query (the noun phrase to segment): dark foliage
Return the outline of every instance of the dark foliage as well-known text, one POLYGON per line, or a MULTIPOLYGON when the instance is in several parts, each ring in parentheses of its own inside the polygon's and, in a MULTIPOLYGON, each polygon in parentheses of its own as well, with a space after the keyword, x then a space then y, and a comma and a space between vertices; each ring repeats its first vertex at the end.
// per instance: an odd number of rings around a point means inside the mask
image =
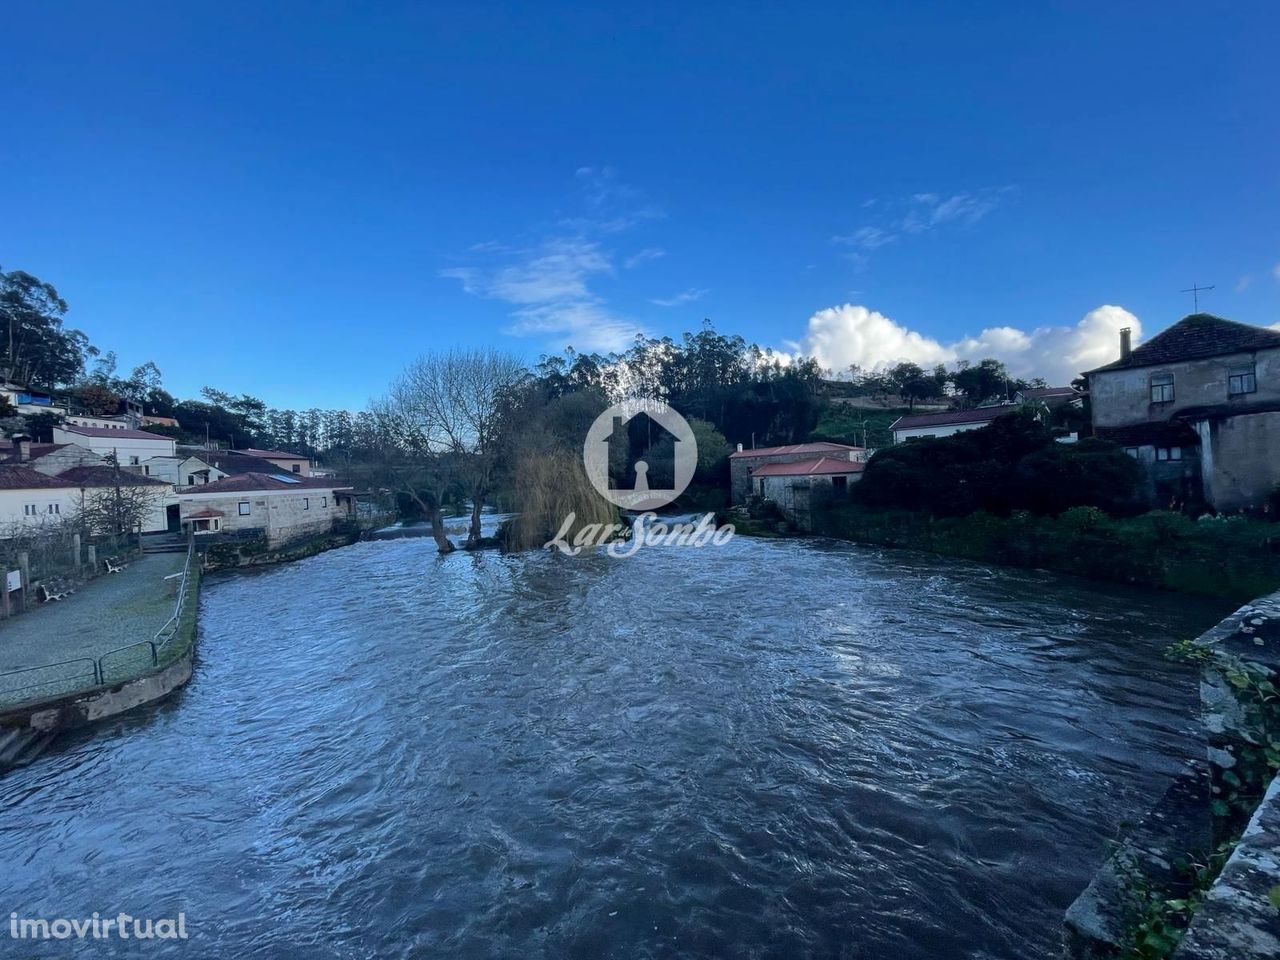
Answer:
POLYGON ((1002 515, 1018 508, 1051 515, 1076 506, 1096 506, 1111 513, 1124 514, 1138 510, 1141 468, 1117 446, 1093 439, 1076 444, 1056 444, 1049 430, 1030 416, 1015 413, 998 419, 986 427, 942 438, 914 441, 880 451, 870 460, 862 481, 855 487, 856 499, 866 505, 886 509, 914 509, 941 516, 957 516, 980 510, 1002 515))

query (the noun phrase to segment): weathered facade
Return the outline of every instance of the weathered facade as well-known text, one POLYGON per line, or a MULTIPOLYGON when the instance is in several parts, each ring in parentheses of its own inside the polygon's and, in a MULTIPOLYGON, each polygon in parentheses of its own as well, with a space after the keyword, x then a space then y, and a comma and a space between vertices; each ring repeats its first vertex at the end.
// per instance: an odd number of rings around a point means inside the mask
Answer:
POLYGON ((864 448, 839 443, 822 441, 793 445, 745 450, 739 444, 739 449, 730 455, 731 491, 731 502, 737 504, 743 503, 752 490, 751 476, 756 469, 767 464, 790 463, 813 460, 820 457, 857 462, 866 461, 866 452, 864 448))
POLYGON ((1129 350, 1127 330, 1122 332, 1120 360, 1088 373, 1094 433, 1119 444, 1147 468, 1149 501, 1155 506, 1174 506, 1199 500, 1218 510, 1261 509, 1280 483, 1280 333, 1201 314, 1187 317, 1137 349, 1129 350))
POLYGON ((838 496, 846 493, 851 485, 861 480, 865 466, 864 462, 825 457, 790 462, 766 464, 754 470, 751 481, 751 494, 773 501, 787 514, 807 527, 814 500, 823 496, 838 496))

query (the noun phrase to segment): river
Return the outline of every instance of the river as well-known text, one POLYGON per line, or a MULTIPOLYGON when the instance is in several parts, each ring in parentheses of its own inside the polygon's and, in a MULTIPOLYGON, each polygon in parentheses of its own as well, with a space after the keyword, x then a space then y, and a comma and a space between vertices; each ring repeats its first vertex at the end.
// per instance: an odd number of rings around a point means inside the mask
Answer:
POLYGON ((1195 676, 1161 657, 1170 640, 1196 635, 1226 611, 1200 600, 828 541, 736 539, 720 548, 650 547, 631 557, 485 554, 437 557, 429 538, 365 542, 283 567, 206 579, 194 681, 170 701, 67 738, 37 763, 0 778, 0 910, 24 917, 185 916, 189 942, 22 944, 23 956, 169 956, 235 958, 530 957, 1024 958, 1056 956, 1062 912, 1088 881, 1122 821, 1140 816, 1184 760, 1194 754, 1195 676))

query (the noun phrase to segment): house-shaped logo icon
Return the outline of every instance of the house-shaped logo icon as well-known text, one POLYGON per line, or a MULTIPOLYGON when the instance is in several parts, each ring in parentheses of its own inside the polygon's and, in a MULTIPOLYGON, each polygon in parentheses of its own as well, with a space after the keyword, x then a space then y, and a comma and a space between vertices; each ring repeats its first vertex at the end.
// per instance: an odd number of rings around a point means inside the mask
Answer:
POLYGON ((697 462, 696 440, 688 423, 680 414, 664 403, 652 400, 628 400, 610 407, 593 422, 584 445, 584 462, 589 480, 600 494, 613 503, 625 509, 642 511, 655 509, 673 502, 691 482, 697 462))

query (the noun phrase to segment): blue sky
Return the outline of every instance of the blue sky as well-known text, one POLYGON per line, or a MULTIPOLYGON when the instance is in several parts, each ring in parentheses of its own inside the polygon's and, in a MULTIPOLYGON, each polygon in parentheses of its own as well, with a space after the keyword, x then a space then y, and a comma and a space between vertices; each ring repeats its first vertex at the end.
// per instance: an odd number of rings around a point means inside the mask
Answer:
POLYGON ((816 353, 828 365, 1002 354, 1017 372, 1056 379, 1112 353, 1116 327, 1132 323, 1147 337, 1191 310, 1184 286, 1215 283, 1202 308, 1251 323, 1280 323, 1279 7, 1268 3, 844 4, 145 3, 20 4, 6 11, 0 267, 26 269, 54 283, 73 306, 69 319, 128 366, 153 358, 180 396, 210 384, 284 406, 363 406, 414 353, 457 345, 496 344, 531 358, 569 343, 584 350, 623 344, 635 331, 675 335, 707 318, 762 345, 816 353))

